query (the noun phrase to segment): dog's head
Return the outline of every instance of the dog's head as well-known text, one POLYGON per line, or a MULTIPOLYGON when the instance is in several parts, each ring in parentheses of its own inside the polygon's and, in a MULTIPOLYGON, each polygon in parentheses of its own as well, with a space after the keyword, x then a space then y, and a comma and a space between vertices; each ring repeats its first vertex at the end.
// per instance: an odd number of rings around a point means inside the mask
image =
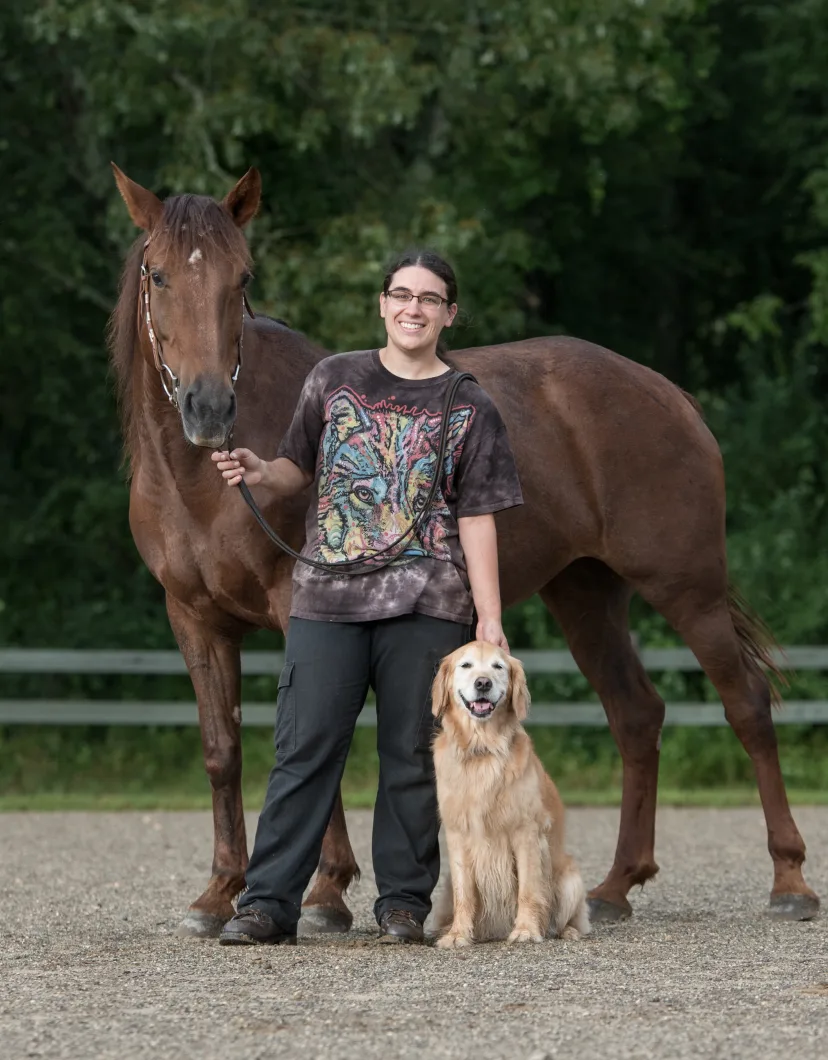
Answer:
POLYGON ((461 647, 443 660, 434 681, 432 692, 432 712, 435 717, 450 719, 466 730, 487 723, 500 727, 522 721, 526 718, 530 700, 524 669, 520 662, 492 644, 476 641, 461 647))

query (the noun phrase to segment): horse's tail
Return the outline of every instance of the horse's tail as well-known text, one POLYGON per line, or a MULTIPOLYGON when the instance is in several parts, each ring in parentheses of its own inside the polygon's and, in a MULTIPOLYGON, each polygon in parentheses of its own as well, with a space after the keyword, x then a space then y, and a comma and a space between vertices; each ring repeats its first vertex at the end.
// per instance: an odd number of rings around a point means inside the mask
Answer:
POLYGON ((731 583, 728 587, 728 608, 732 622, 744 655, 753 668, 766 670, 770 678, 769 684, 772 704, 777 707, 781 705, 781 689, 787 687, 788 683, 787 679, 774 658, 772 652, 780 652, 781 648, 769 627, 750 606, 738 590, 731 583))

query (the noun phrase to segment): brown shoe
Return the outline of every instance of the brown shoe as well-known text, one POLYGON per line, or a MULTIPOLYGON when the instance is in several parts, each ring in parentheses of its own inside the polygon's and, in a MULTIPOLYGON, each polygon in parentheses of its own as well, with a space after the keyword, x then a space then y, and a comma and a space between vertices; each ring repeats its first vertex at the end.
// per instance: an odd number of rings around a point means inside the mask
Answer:
POLYGON ((423 925, 411 911, 400 909, 390 909, 382 916, 379 922, 380 932, 379 941, 391 943, 424 943, 423 925))
POLYGON ((242 910, 226 923, 219 937, 219 944, 224 945, 296 945, 297 941, 296 931, 286 932, 277 925, 270 916, 263 911, 254 907, 250 907, 242 910))

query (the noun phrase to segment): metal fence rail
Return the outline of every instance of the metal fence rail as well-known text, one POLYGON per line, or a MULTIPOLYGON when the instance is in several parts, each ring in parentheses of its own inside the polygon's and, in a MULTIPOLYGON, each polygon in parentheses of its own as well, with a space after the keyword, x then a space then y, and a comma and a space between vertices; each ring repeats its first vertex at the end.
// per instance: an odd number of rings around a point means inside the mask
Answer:
MULTIPOLYGON (((118 700, 31 699, 0 699, 0 724, 98 725, 189 725, 198 723, 196 703, 185 700, 171 702, 118 700)), ((171 651, 26 649, 0 649, 0 674, 186 675, 187 669, 179 652, 171 651)), ((557 703, 535 702, 530 713, 530 724, 549 726, 575 725, 595 727, 607 725, 603 709, 597 702, 557 703)), ((665 724, 706 727, 727 725, 721 704, 684 702, 667 704, 665 724)), ((643 648, 638 653, 648 672, 699 672, 699 664, 688 648, 643 648)), ((519 653, 528 675, 576 674, 580 671, 567 650, 528 650, 519 653)), ((828 700, 789 701, 775 715, 776 724, 828 724, 828 700)), ((787 647, 775 657, 782 670, 828 670, 828 646, 787 647)), ((249 676, 277 674, 284 661, 283 652, 242 652, 242 673, 249 676)), ((243 707, 243 724, 250 726, 273 726, 275 705, 258 703, 243 707)), ((367 726, 376 725, 375 710, 369 706, 364 709, 357 724, 367 726)))

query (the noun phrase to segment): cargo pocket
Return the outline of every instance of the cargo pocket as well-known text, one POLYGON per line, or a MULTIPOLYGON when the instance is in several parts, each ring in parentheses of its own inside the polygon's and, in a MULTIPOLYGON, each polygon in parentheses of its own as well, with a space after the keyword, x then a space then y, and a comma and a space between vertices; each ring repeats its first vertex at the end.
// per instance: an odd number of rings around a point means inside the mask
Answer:
POLYGON ((432 714, 432 686, 440 665, 440 661, 434 661, 425 701, 422 706, 415 744, 414 751, 430 751, 433 739, 440 726, 432 714))
POLYGON ((277 707, 275 731, 275 741, 277 752, 283 754, 292 752, 295 747, 295 694, 293 685, 294 671, 294 662, 287 662, 284 666, 279 677, 277 699, 277 707))

